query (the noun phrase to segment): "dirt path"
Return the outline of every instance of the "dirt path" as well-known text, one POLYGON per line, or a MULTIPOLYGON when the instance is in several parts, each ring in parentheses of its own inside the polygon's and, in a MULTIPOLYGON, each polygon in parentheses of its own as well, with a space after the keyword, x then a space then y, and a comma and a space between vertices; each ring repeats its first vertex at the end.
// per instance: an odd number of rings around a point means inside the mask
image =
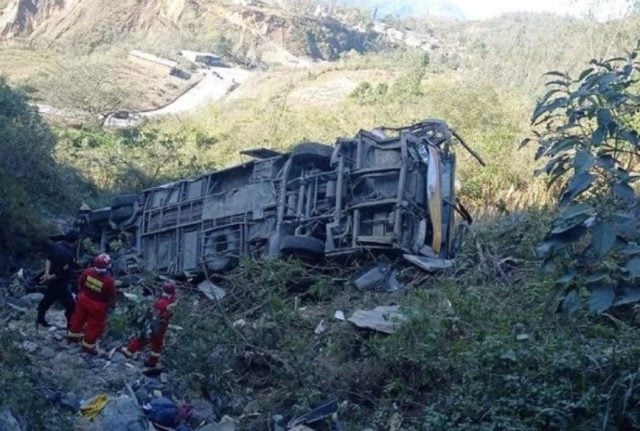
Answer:
POLYGON ((159 109, 136 113, 144 118, 149 118, 166 115, 175 115, 194 111, 219 100, 229 91, 234 89, 245 81, 255 73, 251 71, 239 68, 213 67, 203 71, 205 75, 200 82, 188 91, 171 103, 159 109))
MULTIPOLYGON (((201 81, 172 102, 160 108, 146 111, 130 112, 127 119, 121 119, 110 116, 103 122, 106 127, 122 128, 135 126, 141 123, 145 118, 155 118, 170 115, 178 115, 195 111, 220 100, 229 92, 235 89, 248 79, 256 74, 252 71, 235 67, 212 67, 200 70, 204 75, 201 81)), ((42 104, 36 104, 39 114, 76 121, 89 118, 90 114, 79 111, 69 111, 42 104)))

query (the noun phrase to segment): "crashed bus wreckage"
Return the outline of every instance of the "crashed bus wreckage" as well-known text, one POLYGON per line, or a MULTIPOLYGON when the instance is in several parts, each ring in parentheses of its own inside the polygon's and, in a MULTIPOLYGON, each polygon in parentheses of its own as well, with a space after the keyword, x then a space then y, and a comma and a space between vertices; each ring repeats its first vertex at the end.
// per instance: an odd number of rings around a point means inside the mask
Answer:
POLYGON ((402 255, 409 261, 427 270, 447 268, 455 254, 462 226, 471 222, 470 216, 456 199, 454 187, 456 160, 451 144, 459 143, 483 163, 455 132, 441 120, 428 120, 411 126, 360 131, 354 138, 337 140, 335 147, 307 141, 296 145, 286 154, 266 149, 247 150, 240 153, 253 157, 251 161, 226 169, 148 189, 141 193, 114 197, 111 207, 81 210, 81 233, 108 252, 112 240, 127 238, 132 254, 139 258, 147 270, 170 275, 222 272, 233 268, 243 256, 294 256, 311 258, 353 255, 362 252, 402 255))

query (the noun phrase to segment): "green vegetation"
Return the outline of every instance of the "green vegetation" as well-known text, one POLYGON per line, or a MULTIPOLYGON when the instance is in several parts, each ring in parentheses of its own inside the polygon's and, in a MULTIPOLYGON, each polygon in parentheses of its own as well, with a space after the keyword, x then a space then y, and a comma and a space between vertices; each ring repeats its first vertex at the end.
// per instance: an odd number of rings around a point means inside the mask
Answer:
POLYGON ((66 130, 61 132, 58 150, 61 160, 101 187, 117 190, 132 189, 168 178, 192 175, 208 170, 223 168, 242 161, 239 150, 261 146, 285 151, 302 139, 333 143, 338 136, 352 136, 360 129, 368 129, 382 125, 397 126, 435 117, 444 119, 454 126, 489 164, 483 170, 463 151, 458 151, 462 162, 459 168, 462 199, 473 207, 490 212, 518 209, 546 202, 543 187, 531 180, 531 152, 518 150, 517 145, 528 133, 528 97, 515 90, 498 90, 486 84, 474 82, 459 74, 445 76, 429 74, 429 64, 424 56, 411 53, 399 53, 394 56, 396 66, 381 78, 377 69, 369 69, 365 59, 357 58, 318 72, 291 72, 288 81, 276 72, 247 94, 241 92, 219 106, 214 106, 193 117, 144 126, 141 131, 132 133, 66 130), (357 73, 359 83, 355 90, 346 90, 327 109, 324 100, 314 104, 314 97, 322 97, 322 88, 324 76, 346 76, 357 73), (290 103, 294 96, 306 100, 306 104, 290 103), (163 153, 165 144, 174 149, 163 153), (136 176, 142 179, 132 181, 132 171, 136 176), (304 96, 297 96, 295 92, 304 92, 304 96))
MULTIPOLYGON (((535 250, 551 219, 544 211, 496 218, 476 228, 473 240, 468 242, 453 274, 430 278, 414 268, 405 268, 399 277, 410 287, 397 293, 356 292, 349 282, 359 269, 333 265, 321 267, 283 261, 246 262, 237 271, 214 281, 224 287, 228 295, 221 303, 181 301, 176 323, 192 336, 180 339, 169 351, 169 362, 180 370, 193 396, 234 396, 245 393, 257 400, 261 412, 297 414, 335 393, 342 404, 339 415, 355 430, 371 427, 375 429, 417 430, 440 429, 465 430, 532 429, 629 429, 638 423, 640 392, 636 382, 640 348, 637 344, 637 321, 596 317, 581 312, 570 318, 553 313, 560 299, 551 290, 553 283, 541 271, 535 250), (334 310, 344 310, 348 316, 357 309, 397 303, 410 320, 391 336, 354 328, 350 323, 333 319, 334 310), (327 331, 316 335, 314 329, 324 319, 327 331)), ((265 415, 255 420, 245 416, 240 427, 247 430, 264 423, 265 415)))
POLYGON ((60 168, 54 160, 55 139, 49 128, 27 103, 25 94, 8 86, 4 78, 0 78, 0 158, 0 218, 4 221, 0 227, 0 249, 18 253, 23 253, 33 247, 44 227, 40 218, 42 208, 48 207, 50 211, 59 210, 72 202, 68 193, 74 189, 64 183, 76 181, 74 177, 60 168))
POLYGON ((575 79, 562 72, 549 72, 548 93, 538 102, 531 121, 541 129, 536 138, 538 145, 537 156, 549 160, 539 172, 547 175, 550 186, 558 182, 560 212, 555 219, 548 237, 541 248, 560 268, 562 275, 559 281, 568 293, 564 309, 573 312, 580 299, 579 293, 587 294, 585 287, 590 291, 589 308, 598 313, 609 308, 616 300, 631 301, 637 296, 636 280, 640 275, 637 199, 634 187, 638 179, 637 171, 640 143, 637 114, 639 108, 638 89, 640 66, 637 49, 622 57, 601 62, 595 61, 575 79))
MULTIPOLYGON (((349 265, 247 260, 233 273, 213 278, 228 294, 220 304, 184 293, 175 323, 183 328, 178 342, 171 333, 166 358, 192 396, 204 398, 221 393, 237 401, 229 413, 242 418, 242 429, 262 429, 267 413, 297 414, 333 393, 341 400, 340 415, 351 427, 398 430, 631 429, 640 427, 638 307, 628 303, 609 310, 614 301, 635 296, 640 269, 637 207, 638 125, 638 63, 636 50, 620 60, 594 61, 582 74, 577 65, 613 52, 637 36, 638 18, 599 24, 525 14, 479 23, 449 23, 434 33, 448 49, 425 54, 406 48, 380 53, 338 55, 330 44, 346 42, 313 26, 292 36, 301 53, 313 45, 321 57, 341 60, 307 70, 267 71, 217 105, 192 116, 147 124, 136 130, 106 131, 90 126, 49 130, 26 103, 25 95, 0 82, 0 186, 1 246, 18 252, 40 231, 40 209, 57 210, 53 202, 71 208, 77 194, 67 188, 83 180, 100 189, 102 198, 245 161, 238 153, 242 149, 264 147, 285 151, 301 139, 327 142, 381 125, 398 126, 435 116, 449 122, 488 163, 482 169, 463 151, 459 151, 459 196, 480 217, 451 273, 431 277, 413 268, 403 268, 399 276, 407 288, 397 293, 357 292, 350 282, 361 262, 349 265), (398 303, 409 320, 392 336, 363 331, 332 318, 334 310, 353 310, 398 303), (530 134, 532 107, 543 71, 551 70, 547 92, 532 110, 538 148, 518 149, 517 143, 530 134), (247 398, 257 399, 262 417, 242 415, 247 398), (542 178, 532 178, 535 156, 547 159, 542 178), (544 262, 535 251, 541 243, 551 256, 544 262), (325 333, 313 334, 321 319, 329 326, 325 333), (591 310, 576 305, 587 297, 591 310)), ((13 348, 2 355, 0 405, 7 397, 5 387, 20 391, 20 402, 32 388, 31 382, 10 378, 22 356, 13 348)), ((265 47, 229 34, 226 38, 191 39, 247 59, 265 47)), ((66 94, 94 113, 113 108, 109 95, 84 102, 94 83, 81 71, 84 89, 66 94)), ((126 337, 129 311, 117 310, 109 338, 126 337)), ((47 61, 35 82, 55 83, 47 61)), ((59 75, 62 83, 73 79, 70 73, 59 75)), ((100 64, 104 77, 114 70, 100 64)))

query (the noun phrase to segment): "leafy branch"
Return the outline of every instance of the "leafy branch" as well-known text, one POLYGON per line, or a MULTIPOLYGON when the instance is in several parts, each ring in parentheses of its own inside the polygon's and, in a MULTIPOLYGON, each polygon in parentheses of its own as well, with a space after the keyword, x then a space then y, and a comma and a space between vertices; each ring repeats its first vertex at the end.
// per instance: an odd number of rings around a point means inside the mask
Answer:
POLYGON ((616 304, 626 303, 635 298, 640 299, 640 253, 638 229, 639 218, 635 184, 639 180, 640 138, 637 130, 640 106, 639 84, 640 80, 639 45, 625 56, 604 60, 594 60, 575 78, 558 71, 548 72, 547 92, 537 103, 531 119, 534 137, 524 141, 523 146, 533 141, 538 144, 536 160, 545 159, 546 163, 535 175, 546 175, 549 185, 558 185, 558 212, 545 241, 539 248, 539 252, 563 271, 556 283, 565 289, 563 308, 567 311, 576 310, 583 296, 588 296, 589 307, 592 311, 601 312, 616 304))

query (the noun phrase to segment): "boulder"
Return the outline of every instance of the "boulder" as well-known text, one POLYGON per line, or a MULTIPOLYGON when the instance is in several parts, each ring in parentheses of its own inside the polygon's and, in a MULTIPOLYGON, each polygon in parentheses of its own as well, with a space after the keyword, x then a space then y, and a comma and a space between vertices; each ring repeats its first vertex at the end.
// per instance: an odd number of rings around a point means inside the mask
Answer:
POLYGON ((200 431, 235 431, 236 428, 234 420, 228 416, 224 416, 219 423, 212 423, 207 425, 200 429, 200 431))
POLYGON ((108 403, 100 415, 101 431, 148 431, 148 424, 137 403, 130 396, 122 395, 119 397, 110 399, 108 403))
POLYGON ((4 406, 0 408, 0 431, 22 431, 22 427, 13 414, 11 410, 8 407, 4 406))

